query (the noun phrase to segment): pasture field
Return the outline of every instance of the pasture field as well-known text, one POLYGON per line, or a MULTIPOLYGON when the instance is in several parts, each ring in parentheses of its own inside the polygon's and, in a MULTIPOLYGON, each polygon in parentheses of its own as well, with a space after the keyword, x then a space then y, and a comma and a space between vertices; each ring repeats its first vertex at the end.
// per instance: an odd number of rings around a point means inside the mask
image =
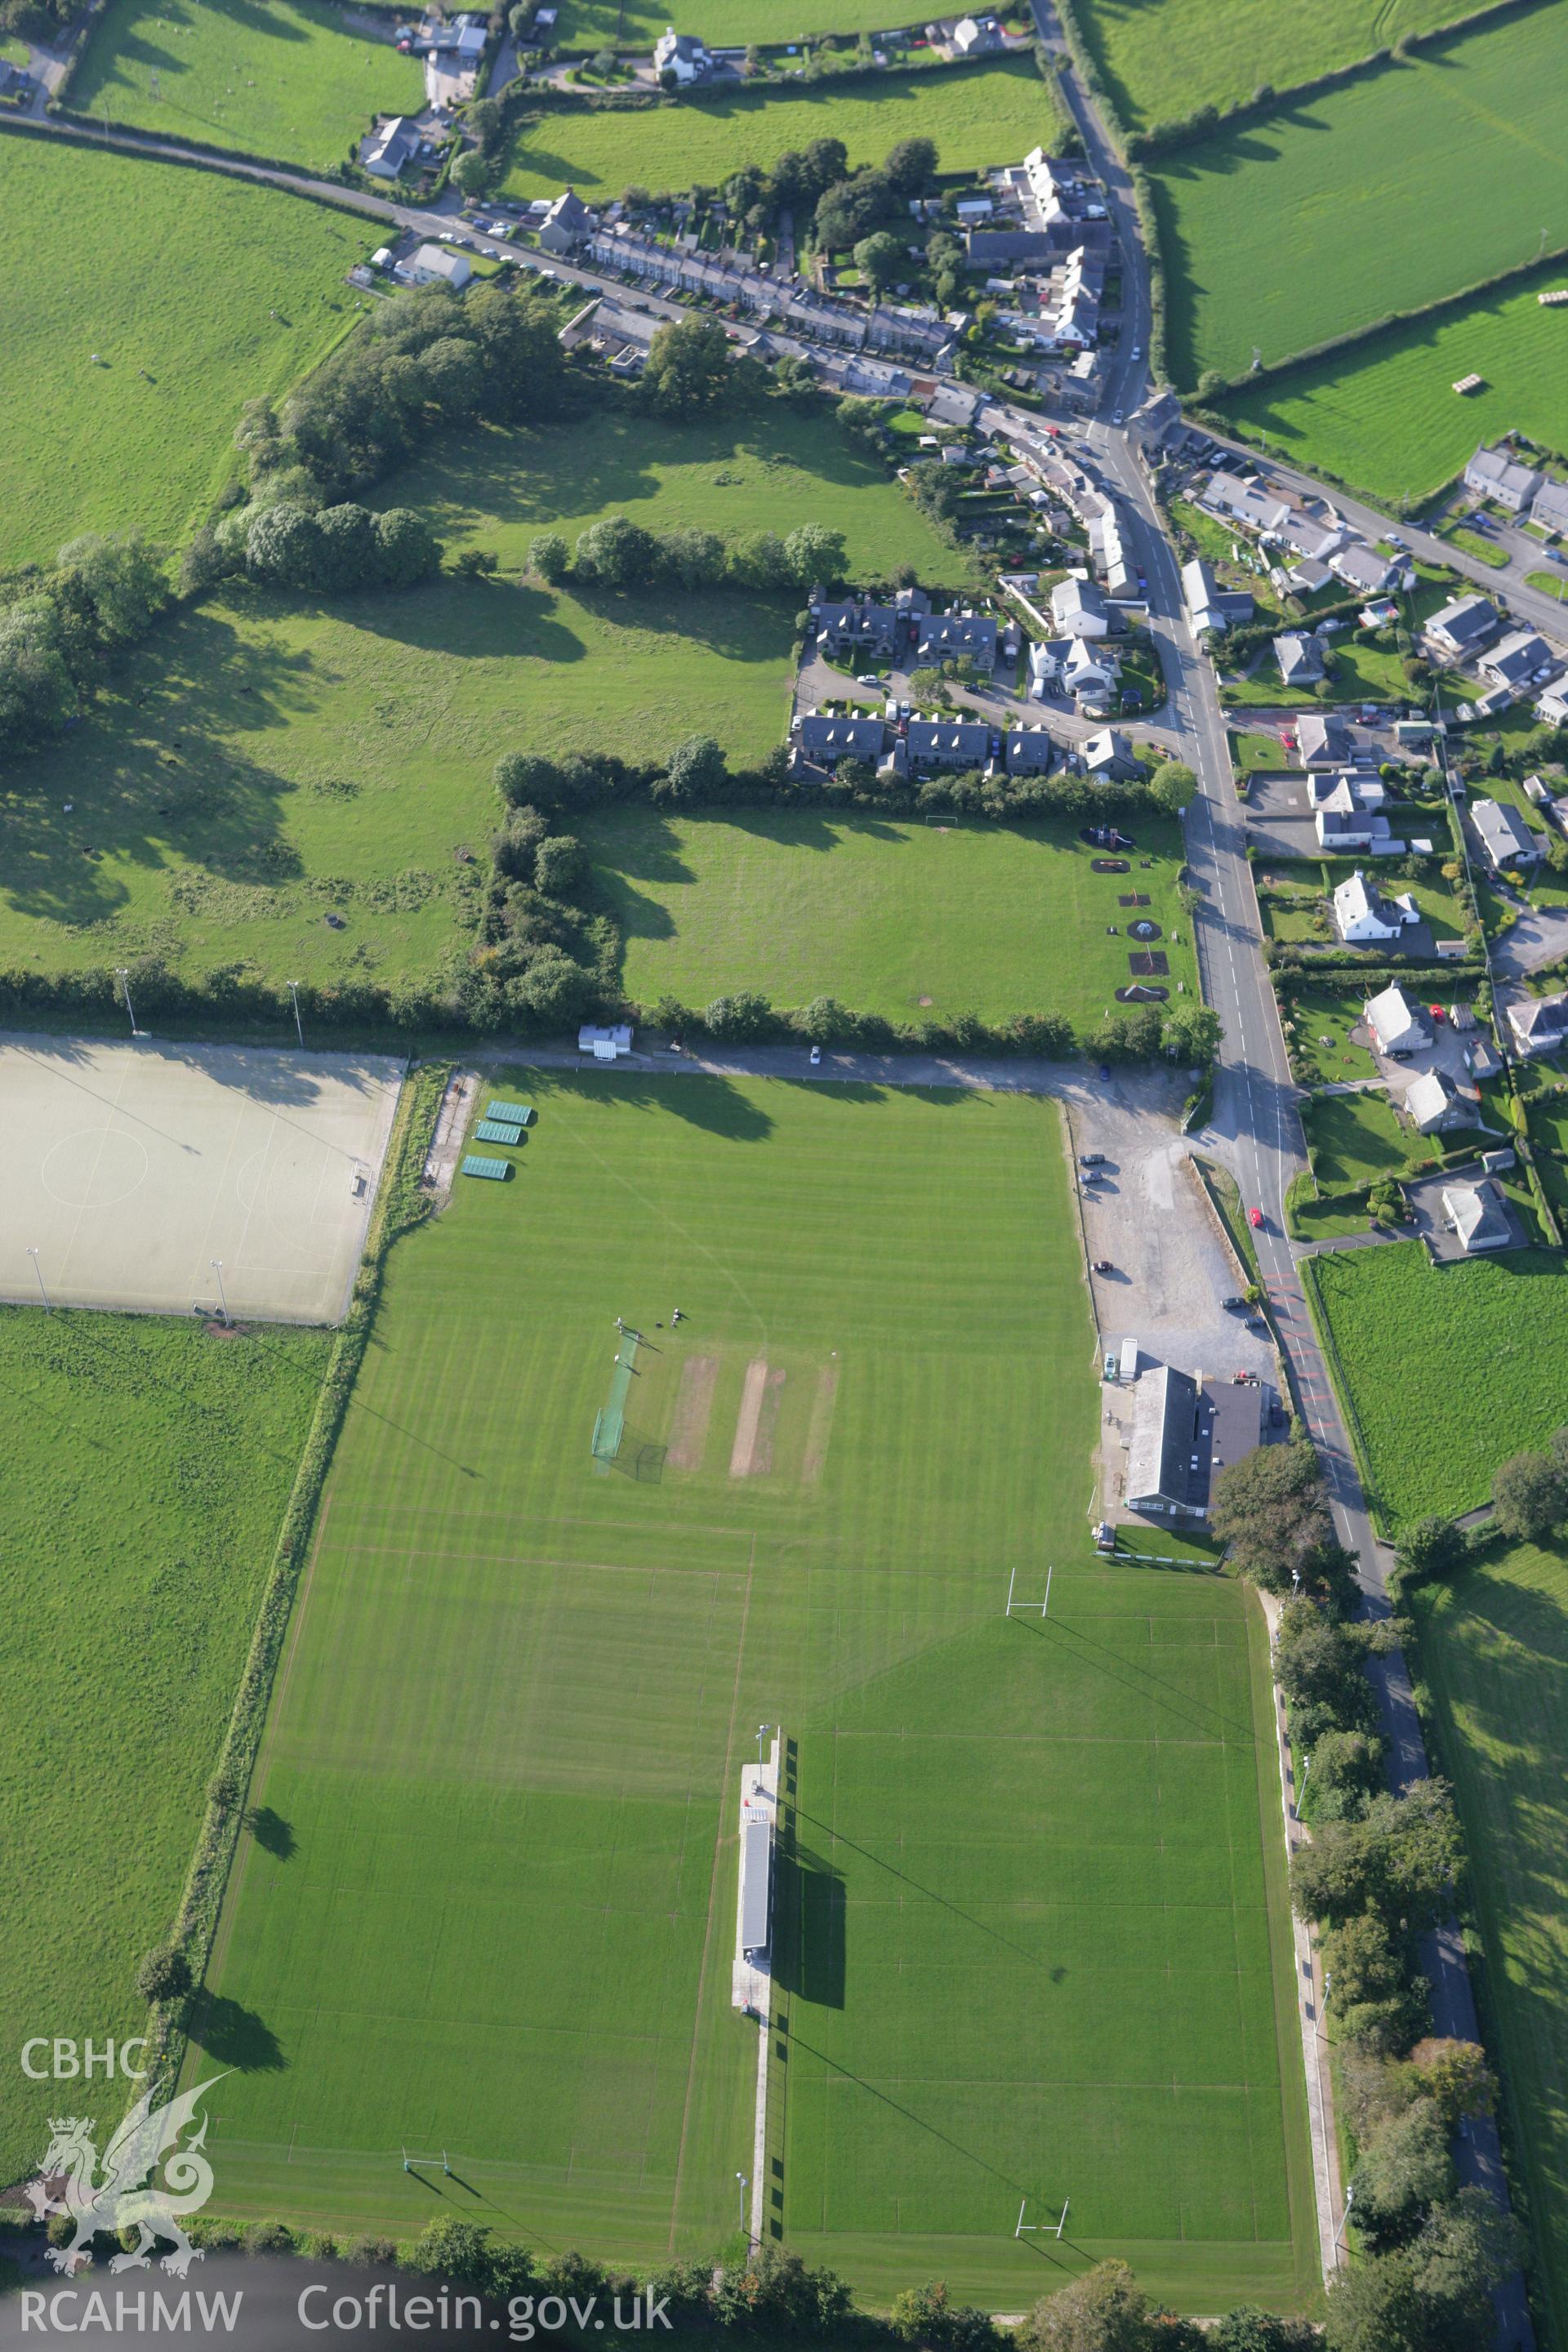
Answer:
MULTIPOLYGON (((0 2017, 11 2076, 0 2114, 0 2169, 13 2182, 37 2168, 62 2086, 24 2078, 16 2053, 33 2034, 118 2039, 143 2030, 146 2011, 133 1982, 140 1958, 172 1928, 281 1517, 331 1342, 325 1332, 274 1328, 224 1340, 194 1321, 0 1307, 0 1370, 6 1396, 6 1476, 0 1496, 7 1596, 0 1624, 7 1768, 0 1795, 0 1827, 12 1885, 26 1888, 26 1932, 7 1935, 0 1950, 0 2017)), ((121 2116, 124 2084, 70 2086, 102 2126, 121 2116)))
POLYGON ((1079 22, 1119 116, 1128 130, 1141 131, 1186 116, 1199 105, 1230 106, 1247 101, 1264 82, 1281 89, 1336 70, 1405 36, 1426 31, 1468 12, 1467 0, 1316 0, 1310 8, 1282 11, 1270 0, 1079 0, 1079 22))
POLYGON ((1173 999, 1177 981, 1197 989, 1190 927, 1176 897, 1181 845, 1174 823, 1140 824, 1139 853, 1157 857, 1153 870, 1120 877, 1091 872, 1092 850, 1064 823, 1004 828, 973 821, 940 829, 920 823, 760 809, 688 818, 630 808, 605 812, 576 825, 595 862, 601 894, 621 923, 626 941, 623 980, 628 996, 648 1005, 666 992, 697 1007, 729 991, 754 987, 783 1006, 830 993, 855 1009, 915 1022, 972 1011, 999 1020, 1026 1010, 1059 1010, 1084 1027, 1116 1011, 1111 992, 1129 983, 1128 940, 1118 893, 1133 884, 1152 898, 1147 916, 1162 924, 1173 999))
POLYGON ((1308 1296, 1327 1325, 1354 1406, 1383 1505, 1396 1524, 1432 1512, 1455 1515, 1485 1503, 1498 1465, 1521 1450, 1541 1445, 1561 1421, 1568 1371, 1568 1275, 1560 1257, 1539 1250, 1500 1253, 1489 1258, 1432 1265, 1418 1241, 1302 1261, 1308 1296))
POLYGON ((766 2225, 880 2298, 937 2268, 964 2292, 1017 2304, 1040 2283, 1039 2259, 1012 2238, 1019 2199, 1074 2198, 1073 2262, 1134 2247, 1142 2275, 1189 2307, 1309 2294, 1314 2263, 1289 1979, 1262 1620, 1246 1591, 1215 1576, 1092 1563, 1084 1517, 1097 1391, 1058 1111, 1041 1098, 508 1069, 493 1083, 539 1108, 508 1185, 471 1185, 395 1251, 269 1722, 255 1799, 281 1827, 238 1868, 214 1958, 214 2013, 247 2048, 211 2142, 225 2209, 406 2230, 451 2200, 509 2232, 636 2265, 710 2250, 735 2229, 735 2171, 751 2170, 756 2029, 732 2011, 738 1777, 762 1720, 784 1727, 791 1769, 778 1891, 777 2004, 766 2225), (621 1461, 596 1472, 589 1441, 612 1377, 618 1313, 642 1330, 621 1461), (1005 1617, 1007 1577, 1039 1578, 1056 1565, 1049 1620, 1005 1617), (402 2146, 448 2148, 460 2184, 400 2168, 402 2146))
MULTIPOLYGON (((503 750, 607 746, 654 756, 694 731, 712 732, 741 762, 784 739, 795 602, 657 592, 586 599, 511 579, 475 584, 447 574, 414 593, 300 604, 239 586, 180 613, 125 658, 67 745, 16 764, 0 793, 0 965, 85 966, 152 950, 199 969, 243 961, 279 979, 431 971, 468 929, 461 847, 482 853, 499 814, 490 770, 503 750)), ((822 424, 770 406, 759 417, 672 429, 596 411, 584 425, 453 441, 384 490, 384 503, 420 503, 452 541, 495 547, 520 567, 538 530, 559 525, 570 538, 602 511, 625 510, 657 528, 701 521, 733 536, 820 519, 845 530, 856 566, 912 562, 934 580, 955 562, 896 485, 822 424)))
POLYGON ((1374 499, 1420 501, 1460 472, 1476 446, 1514 428, 1551 448, 1568 446, 1568 310, 1541 306, 1539 290, 1568 283, 1568 267, 1559 260, 1503 290, 1447 311, 1435 320, 1390 329, 1352 351, 1305 364, 1256 391, 1227 396, 1218 404, 1240 428, 1262 436, 1290 460, 1329 472, 1374 499), (1480 392, 1460 400, 1451 384, 1473 371, 1486 380, 1480 392))
POLYGON ((418 114, 424 104, 423 65, 346 18, 326 0, 112 0, 94 26, 70 88, 70 103, 81 112, 259 154, 326 168, 347 154, 377 114, 418 114))
MULTIPOLYGON (((888 17, 887 0, 714 0, 703 14, 703 38, 712 47, 787 43, 822 33, 855 33, 882 29, 888 17)), ((663 0, 561 0, 556 45, 584 50, 607 45, 627 53, 648 54, 669 19, 663 0)))
POLYGON ((1419 1659, 1437 1767, 1453 1781, 1471 1864, 1468 1887, 1485 1958, 1479 1974, 1488 2040, 1500 2063, 1514 2157, 1523 2172, 1537 2256, 1531 2283, 1552 2344, 1568 2342, 1568 2209, 1562 2193, 1568 2147, 1568 1940, 1559 1893, 1568 1822, 1563 1792, 1568 1774, 1568 1566, 1562 1547, 1521 1546, 1490 1549, 1480 1562, 1448 1582, 1416 1588, 1405 1598, 1419 1629, 1419 1659))
POLYGON ((1016 160, 1038 142, 1049 145, 1058 118, 1053 93, 1027 55, 983 67, 770 92, 764 89, 631 112, 546 112, 524 121, 514 137, 502 193, 520 201, 555 194, 569 184, 590 203, 635 184, 659 192, 721 182, 743 162, 767 168, 783 153, 830 136, 845 142, 850 166, 879 163, 897 142, 917 134, 935 140, 943 172, 972 171, 1016 160))
POLYGON ((1568 154, 1557 135, 1563 21, 1553 0, 1291 108, 1149 164, 1167 274, 1169 361, 1177 385, 1191 389, 1205 368, 1239 374, 1258 348, 1268 364, 1382 318, 1435 301, 1537 254, 1543 227, 1549 249, 1568 244, 1568 154))
POLYGON ((364 232, 347 217, 275 190, 217 174, 17 136, 0 142, 0 206, 7 226, 6 332, 0 349, 0 403, 8 423, 0 454, 0 568, 52 557, 61 544, 87 528, 177 541, 233 470, 230 437, 244 402, 254 394, 280 394, 322 356, 353 320, 355 302, 342 275, 365 252, 364 232))
POLYGON ((560 530, 568 540, 605 515, 623 512, 657 532, 690 526, 712 530, 732 541, 766 529, 784 534, 802 521, 822 522, 844 532, 851 573, 883 578, 903 564, 914 565, 924 583, 958 584, 965 562, 931 527, 881 463, 858 451, 821 413, 804 415, 771 400, 758 411, 722 418, 650 421, 646 415, 605 405, 580 421, 533 430, 486 428, 444 437, 385 488, 375 503, 416 505, 454 550, 471 543, 497 551, 504 570, 525 566, 531 541, 541 530, 560 530))

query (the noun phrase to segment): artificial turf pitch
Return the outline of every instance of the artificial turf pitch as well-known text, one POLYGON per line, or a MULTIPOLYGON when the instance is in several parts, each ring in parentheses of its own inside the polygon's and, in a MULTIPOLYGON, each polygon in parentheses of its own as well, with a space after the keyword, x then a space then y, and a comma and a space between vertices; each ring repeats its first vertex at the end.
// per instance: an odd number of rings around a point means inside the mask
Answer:
POLYGON ((1188 2309, 1306 2294, 1313 2266, 1300 2080, 1279 1883, 1279 1828, 1261 1622, 1241 1589, 1213 1575, 1094 1565, 1085 1519, 1097 1403, 1081 1263, 1055 1105, 997 1095, 507 1071, 540 1116, 509 1187, 470 1187, 394 1254, 376 1328, 334 1469, 253 1796, 269 1836, 248 1841, 221 1929, 198 2064, 238 2063, 214 2102, 217 2208, 407 2231, 442 2205, 631 2266, 713 2247, 735 2226, 737 2168, 750 2171, 756 2029, 731 2011, 737 1774, 762 1722, 783 1723, 792 1748, 790 1837, 781 1879, 767 2224, 879 2298, 939 2268, 956 2289, 1009 2308, 1112 2248, 1188 2309), (612 1376, 618 1314, 644 1330, 618 1465, 595 1472, 589 1440, 612 1376), (1013 2238, 1020 2197, 1071 2213, 1063 2242, 1013 2238), (1009 1573, 1037 1598, 1055 1563, 1049 1618, 1004 1618, 1009 1573), (402 2146, 449 2150, 456 2178, 400 2169, 402 2146))

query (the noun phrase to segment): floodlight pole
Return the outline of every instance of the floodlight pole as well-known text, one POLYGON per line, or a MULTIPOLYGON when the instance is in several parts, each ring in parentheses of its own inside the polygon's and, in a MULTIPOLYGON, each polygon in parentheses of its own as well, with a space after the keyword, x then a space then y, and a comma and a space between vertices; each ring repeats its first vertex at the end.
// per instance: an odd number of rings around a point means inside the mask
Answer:
POLYGON ((120 979, 132 1036, 136 1037, 144 1034, 138 1028, 130 990, 128 968, 116 968, 117 975, 120 979))
POLYGON ((226 1325, 232 1321, 226 1304, 226 1299, 223 1279, 223 1262, 216 1257, 208 1262, 216 1274, 220 1297, 222 1318, 226 1325))
POLYGON ((743 2231, 746 2226, 745 2193, 748 2184, 748 2178, 743 2172, 738 2171, 735 2176, 738 2184, 739 2204, 739 2224, 743 2231))
POLYGON ((299 982, 292 980, 287 982, 290 994, 300 1047, 303 1050, 304 1045, 300 1011, 299 998, 299 982))
POLYGON ((770 1727, 766 1723, 759 1725, 757 1732, 759 1769, 763 1764, 763 1744, 766 1734, 770 1727))
POLYGON ((52 1311, 52 1306, 42 1276, 38 1247, 28 1245, 27 1255, 32 1258, 44 1306, 46 1311, 52 1311))

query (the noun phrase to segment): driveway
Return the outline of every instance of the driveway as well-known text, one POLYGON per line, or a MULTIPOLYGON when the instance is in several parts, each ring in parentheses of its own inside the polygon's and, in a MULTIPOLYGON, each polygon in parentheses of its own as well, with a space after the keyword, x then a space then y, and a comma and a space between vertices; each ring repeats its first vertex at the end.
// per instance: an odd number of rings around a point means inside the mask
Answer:
MULTIPOLYGON (((1408 1182, 1402 1188, 1414 1213, 1415 1230, 1426 1243, 1435 1259, 1458 1260, 1466 1255, 1456 1234, 1446 1224, 1441 1195, 1446 1189, 1475 1182, 1483 1173, 1479 1160, 1414 1182, 1408 1182)), ((1530 1244, 1512 1203, 1504 1203, 1510 1230, 1510 1248, 1522 1248, 1530 1244)))
POLYGON ((1491 945, 1490 961, 1494 979, 1502 982, 1521 978, 1568 955, 1568 908, 1529 908, 1491 945))

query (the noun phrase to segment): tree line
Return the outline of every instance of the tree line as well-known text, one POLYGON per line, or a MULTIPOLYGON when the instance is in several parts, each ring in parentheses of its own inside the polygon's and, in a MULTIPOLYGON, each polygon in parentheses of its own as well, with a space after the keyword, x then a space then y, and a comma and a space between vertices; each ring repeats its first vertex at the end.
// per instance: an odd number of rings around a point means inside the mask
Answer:
POLYGON ((1297 1771, 1297 1810, 1312 1834, 1290 1857, 1292 1906, 1317 1929, 1336 2035, 1341 2090, 1356 2151, 1349 2182, 1359 2258, 1330 2287, 1325 2342, 1337 2352, 1462 2352, 1490 2333, 1489 2294, 1521 2259, 1518 2227, 1483 2190, 1458 2188, 1450 2143, 1464 2118, 1491 2112, 1496 2088, 1479 2046, 1433 2037, 1419 1938, 1451 1916, 1466 1868, 1461 1832, 1447 1786, 1431 1778, 1393 1792, 1369 1662, 1395 1649, 1407 1630, 1400 1620, 1359 1620, 1353 1558, 1336 1541, 1316 1450, 1300 1436, 1288 1445, 1259 1448, 1218 1475, 1211 1522, 1238 1571, 1280 1600, 1275 1672, 1287 1708, 1297 1771))

